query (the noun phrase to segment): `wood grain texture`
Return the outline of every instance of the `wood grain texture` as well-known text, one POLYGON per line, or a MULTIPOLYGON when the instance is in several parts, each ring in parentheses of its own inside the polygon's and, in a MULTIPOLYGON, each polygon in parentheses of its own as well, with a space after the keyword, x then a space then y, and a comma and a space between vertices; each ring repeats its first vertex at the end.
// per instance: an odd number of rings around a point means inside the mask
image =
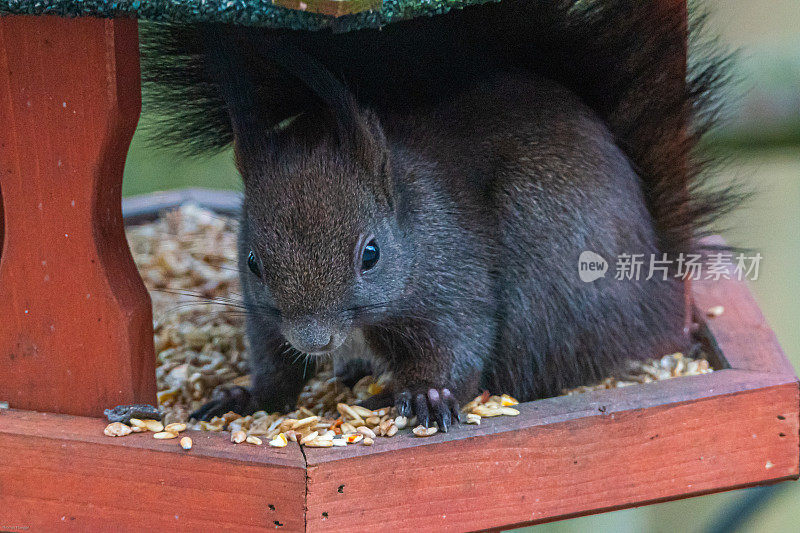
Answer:
POLYGON ((0 524, 5 528, 24 527, 34 531, 49 531, 60 525, 78 531, 139 531, 143 530, 186 531, 301 531, 304 527, 305 463, 299 448, 294 446, 281 449, 231 444, 228 433, 185 432, 194 439, 194 447, 188 451, 181 450, 177 440, 156 440, 149 434, 134 434, 119 439, 103 436, 104 421, 97 419, 9 410, 0 411, 0 524))
POLYGON ((0 268, 0 398, 19 408, 97 416, 106 407, 122 403, 156 401, 150 300, 131 258, 124 235, 120 206, 122 173, 128 146, 138 120, 140 104, 137 25, 135 20, 65 19, 54 17, 8 16, 0 19, 0 172, 5 228, 0 268))
POLYGON ((403 436, 386 444, 380 438, 372 448, 356 447, 358 454, 344 460, 329 450, 308 449, 308 531, 335 531, 357 522, 362 529, 399 530, 470 531, 537 523, 796 477, 798 473, 798 383, 780 383, 773 376, 730 370, 713 374, 611 391, 597 391, 582 399, 560 398, 522 405, 520 417, 489 420, 478 429, 466 428, 424 439, 403 436), (662 405, 635 407, 640 393, 646 401, 648 394, 665 395, 662 405), (774 385, 743 391, 754 378, 774 385), (587 413, 583 405, 587 400, 605 409, 587 413), (685 398, 673 404, 673 396, 685 398))

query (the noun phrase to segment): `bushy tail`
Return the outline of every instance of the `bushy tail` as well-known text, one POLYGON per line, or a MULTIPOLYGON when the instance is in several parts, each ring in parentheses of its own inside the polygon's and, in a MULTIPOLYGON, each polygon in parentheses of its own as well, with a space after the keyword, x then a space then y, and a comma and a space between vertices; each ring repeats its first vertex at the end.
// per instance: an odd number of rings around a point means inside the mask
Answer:
POLYGON ((214 60, 206 55, 206 42, 201 26, 184 26, 150 23, 142 23, 140 27, 143 98, 143 109, 152 121, 152 130, 148 132, 153 145, 170 147, 187 155, 203 154, 219 151, 231 144, 233 140, 233 130, 223 98, 223 92, 213 75, 209 71, 209 62, 214 60))
POLYGON ((712 223, 738 205, 747 195, 738 184, 728 185, 714 183, 714 161, 697 148, 701 139, 715 124, 722 108, 723 89, 728 79, 730 57, 704 35, 705 11, 693 4, 689 15, 683 2, 659 0, 558 0, 554 2, 531 2, 512 0, 517 13, 509 11, 505 24, 517 24, 514 33, 523 31, 531 7, 525 4, 546 4, 535 7, 537 24, 543 30, 527 45, 519 48, 520 54, 513 60, 522 63, 528 46, 530 67, 542 71, 534 54, 545 52, 546 62, 543 73, 557 79, 579 94, 603 118, 644 182, 646 200, 658 234, 662 251, 673 254, 697 249, 698 238, 710 232, 712 223), (685 61, 687 45, 695 54, 685 61))
MULTIPOLYGON (((282 42, 316 58, 325 68, 347 83, 362 103, 380 111, 401 111, 409 106, 431 106, 493 69, 527 69, 557 80, 576 93, 602 117, 642 178, 646 199, 663 251, 672 254, 694 250, 697 241, 717 218, 738 204, 742 197, 735 187, 711 187, 708 160, 697 151, 700 138, 714 125, 720 106, 719 89, 726 79, 727 58, 706 47, 702 59, 690 61, 689 73, 684 77, 687 36, 698 37, 705 17, 695 14, 688 19, 683 2, 663 0, 504 0, 440 16, 392 24, 380 31, 367 29, 343 34, 298 32, 247 28, 236 29, 243 39, 261 40, 281 38, 282 42)), ((146 110, 161 118, 156 139, 193 154, 222 149, 232 141, 231 127, 218 87, 208 72, 208 59, 203 46, 204 30, 197 26, 150 26, 144 30, 143 61, 146 110)), ((253 67, 259 95, 273 124, 304 111, 316 97, 311 90, 279 65, 253 67)))

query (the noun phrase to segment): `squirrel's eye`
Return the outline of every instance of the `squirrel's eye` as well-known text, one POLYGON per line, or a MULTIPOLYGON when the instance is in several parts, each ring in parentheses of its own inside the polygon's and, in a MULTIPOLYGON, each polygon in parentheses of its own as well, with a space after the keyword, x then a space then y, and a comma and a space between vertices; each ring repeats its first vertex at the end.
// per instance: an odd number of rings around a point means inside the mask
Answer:
POLYGON ((254 274, 260 278, 262 277, 261 270, 255 257, 254 252, 251 251, 248 256, 247 263, 248 267, 251 271, 254 274))
POLYGON ((374 267, 378 260, 380 255, 379 248, 375 239, 371 239, 366 245, 362 254, 362 264, 361 268, 362 272, 368 271, 374 267))

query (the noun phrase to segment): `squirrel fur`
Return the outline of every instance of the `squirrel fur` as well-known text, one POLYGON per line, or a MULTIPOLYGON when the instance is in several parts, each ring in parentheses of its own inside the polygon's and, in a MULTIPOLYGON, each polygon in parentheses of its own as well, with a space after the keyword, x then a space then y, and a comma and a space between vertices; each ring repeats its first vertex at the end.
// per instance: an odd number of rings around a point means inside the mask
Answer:
POLYGON ((145 34, 144 71, 151 109, 163 116, 159 138, 188 153, 207 153, 233 145, 245 192, 239 239, 240 268, 253 375, 251 388, 224 390, 196 416, 292 407, 308 376, 297 354, 329 354, 359 333, 378 366, 392 373, 392 386, 370 404, 395 404, 400 413, 446 429, 458 419, 458 404, 486 389, 530 401, 622 372, 627 362, 688 349, 683 282, 678 276, 616 280, 611 274, 587 284, 578 277, 578 256, 591 250, 610 260, 625 253, 672 258, 696 251, 711 222, 738 203, 735 189, 708 189, 706 161, 695 153, 698 142, 717 116, 716 88, 724 79, 725 60, 712 56, 685 76, 684 58, 688 25, 684 5, 660 0, 505 0, 439 16, 396 23, 379 30, 310 33, 214 25, 153 27, 145 34))

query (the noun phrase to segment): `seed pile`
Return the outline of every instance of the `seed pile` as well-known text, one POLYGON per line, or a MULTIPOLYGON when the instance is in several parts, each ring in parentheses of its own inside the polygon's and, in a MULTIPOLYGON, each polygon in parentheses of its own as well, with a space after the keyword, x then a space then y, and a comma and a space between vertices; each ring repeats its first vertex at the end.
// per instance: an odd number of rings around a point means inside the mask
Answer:
POLYGON ((620 377, 610 377, 597 384, 589 386, 582 386, 564 391, 564 395, 569 395, 604 389, 616 388, 668 379, 673 377, 697 375, 709 373, 713 371, 706 359, 696 359, 688 357, 678 351, 677 353, 666 355, 659 359, 647 361, 636 361, 631 363, 629 373, 620 377))
MULTIPOLYGON (((247 349, 243 333, 244 315, 240 302, 236 256, 236 221, 189 204, 165 214, 154 222, 127 228, 126 232, 134 258, 152 298, 154 314, 154 337, 157 360, 158 401, 166 426, 153 434, 169 433, 160 438, 176 438, 181 431, 171 431, 177 422, 188 424, 188 414, 209 400, 216 387, 249 384, 246 356, 247 349)), ((382 391, 390 376, 366 376, 350 389, 335 377, 331 365, 320 368, 301 393, 295 411, 285 414, 260 411, 248 416, 230 413, 188 427, 210 431, 231 431, 231 442, 282 447, 293 441, 311 447, 346 446, 350 444, 372 445, 378 437, 390 437, 407 427, 412 428, 417 422, 398 416, 392 407, 371 411, 355 404, 382 391)), ((677 352, 652 361, 634 363, 627 375, 609 378, 598 384, 564 391, 567 395, 712 371, 705 359, 693 359, 677 352)), ((516 400, 506 395, 494 396, 485 393, 464 406, 467 424, 479 424, 483 417, 518 415, 516 400)), ((110 435, 131 433, 145 431, 131 421, 131 426, 110 424, 105 431, 110 435)), ((436 434, 437 429, 418 426, 412 432, 420 437, 436 434)), ((183 437, 181 447, 191 449, 191 439, 183 437)))
MULTIPOLYGON (((178 437, 179 434, 187 429, 187 424, 183 423, 170 423, 165 426, 161 421, 153 419, 144 419, 130 418, 129 423, 113 422, 107 425, 104 431, 105 435, 115 437, 128 435, 132 433, 153 432, 153 437, 157 439, 172 439, 178 437)), ((184 446, 185 439, 189 437, 185 437, 181 441, 181 445, 184 446)), ((191 439, 188 440, 189 448, 191 447, 191 439)))
POLYGON ((336 407, 336 419, 318 415, 304 407, 285 415, 260 411, 244 417, 232 412, 199 424, 200 429, 208 431, 231 431, 231 441, 238 443, 247 442, 260 445, 262 436, 272 447, 284 447, 291 441, 310 447, 323 447, 344 446, 361 442, 365 445, 371 445, 378 436, 392 437, 409 422, 404 417, 394 416, 393 409, 386 408, 373 411, 357 405, 338 403, 336 407))
POLYGON ((189 413, 206 401, 219 384, 248 384, 243 333, 244 323, 242 309, 227 304, 238 301, 238 274, 236 260, 236 223, 234 219, 219 216, 190 203, 162 216, 153 222, 127 228, 126 233, 134 260, 151 295, 154 318, 154 339, 157 362, 158 401, 167 422, 186 421, 189 413))

